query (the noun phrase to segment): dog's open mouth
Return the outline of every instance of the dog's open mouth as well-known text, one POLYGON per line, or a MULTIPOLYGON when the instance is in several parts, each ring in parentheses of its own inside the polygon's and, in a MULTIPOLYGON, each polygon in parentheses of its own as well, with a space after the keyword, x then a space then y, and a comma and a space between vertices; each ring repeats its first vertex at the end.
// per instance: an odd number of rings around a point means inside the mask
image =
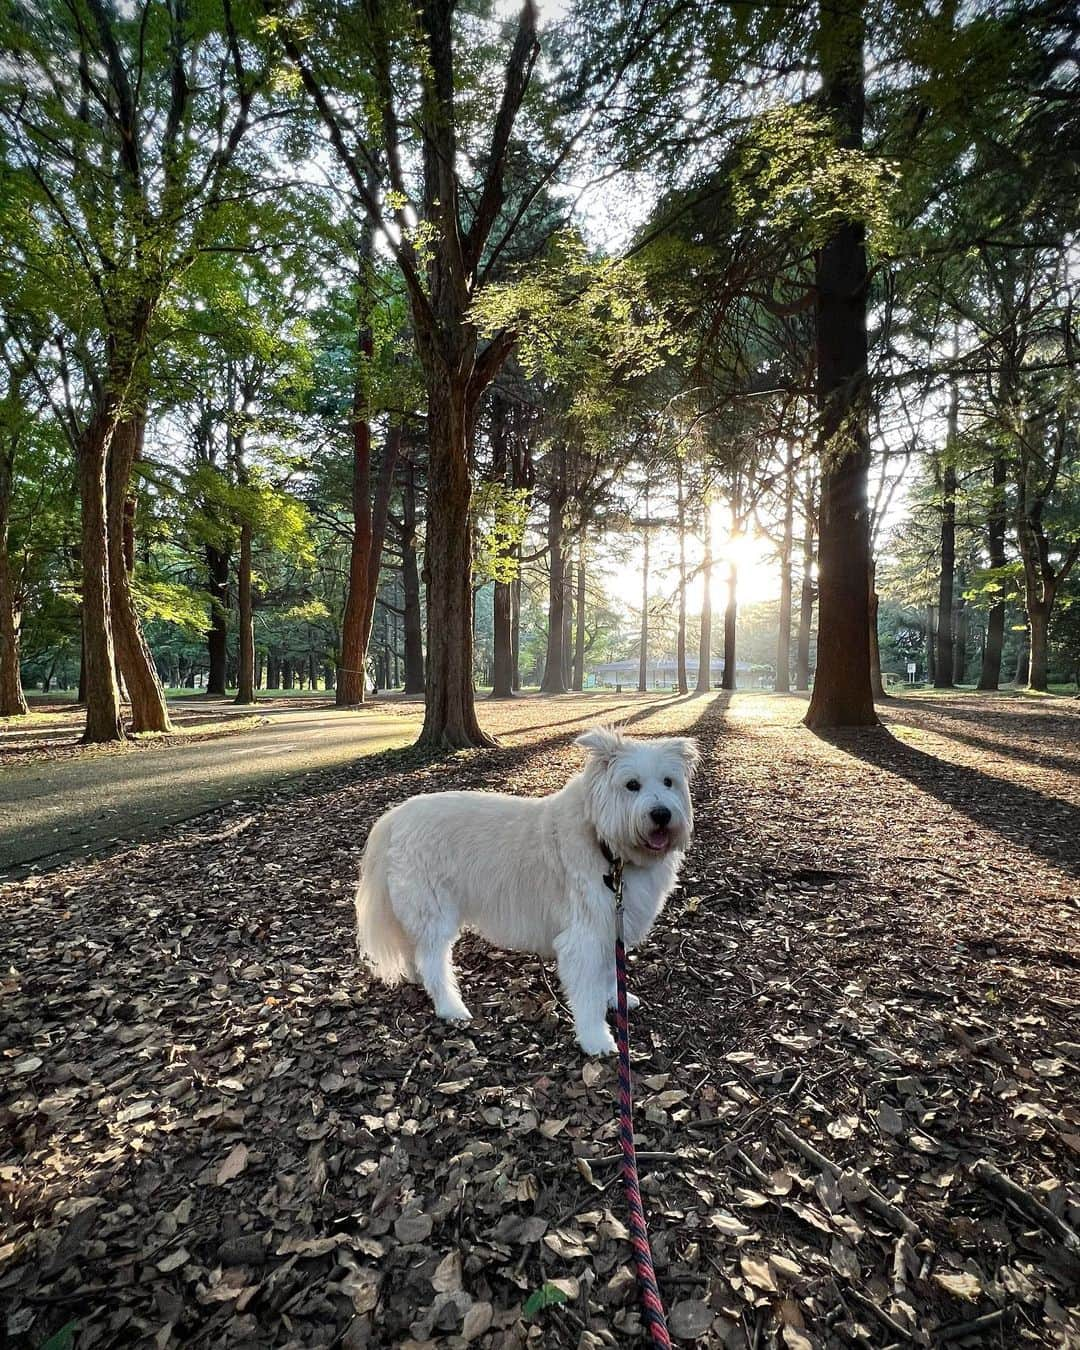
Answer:
POLYGON ((650 832, 645 841, 648 850, 656 852, 666 852, 670 845, 670 831, 665 828, 657 828, 650 832))

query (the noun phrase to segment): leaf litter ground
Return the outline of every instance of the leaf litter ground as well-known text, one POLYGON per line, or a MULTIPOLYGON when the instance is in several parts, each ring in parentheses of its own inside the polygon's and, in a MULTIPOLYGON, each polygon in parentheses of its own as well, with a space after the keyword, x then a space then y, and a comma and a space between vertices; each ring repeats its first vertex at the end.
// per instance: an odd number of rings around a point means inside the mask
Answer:
MULTIPOLYGON (((465 1031, 436 1023, 421 992, 373 987, 356 965, 350 931, 352 887, 366 831, 382 809, 415 791, 478 786, 532 794, 556 789, 579 763, 571 738, 607 704, 531 700, 484 709, 504 748, 434 762, 398 751, 207 816, 164 841, 4 887, 0 1323, 11 1346, 593 1346, 643 1345, 617 1171, 612 1066, 581 1058, 552 968, 463 941, 457 955, 475 1021, 465 1031)), ((799 699, 748 695, 620 702, 620 714, 643 733, 692 730, 703 742, 696 839, 678 892, 630 975, 645 1004, 632 1025, 641 1167, 660 1281, 680 1343, 732 1347, 1079 1345, 1080 911, 1080 718, 1067 702, 960 698, 895 702, 885 714, 888 730, 818 738, 799 726, 799 699)))

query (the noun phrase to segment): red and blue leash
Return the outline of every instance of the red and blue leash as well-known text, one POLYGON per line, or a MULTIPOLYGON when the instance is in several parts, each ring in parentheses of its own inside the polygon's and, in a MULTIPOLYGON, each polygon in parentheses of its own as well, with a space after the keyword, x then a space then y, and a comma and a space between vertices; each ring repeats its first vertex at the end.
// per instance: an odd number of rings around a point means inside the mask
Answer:
POLYGON ((654 1349, 671 1350, 671 1342, 655 1272, 640 1189, 634 1136, 628 1025, 626 952, 624 937, 623 900, 623 866, 621 860, 611 858, 611 875, 604 878, 615 896, 616 959, 619 1133, 621 1150, 621 1169, 630 1218, 629 1229, 644 1315, 654 1349))

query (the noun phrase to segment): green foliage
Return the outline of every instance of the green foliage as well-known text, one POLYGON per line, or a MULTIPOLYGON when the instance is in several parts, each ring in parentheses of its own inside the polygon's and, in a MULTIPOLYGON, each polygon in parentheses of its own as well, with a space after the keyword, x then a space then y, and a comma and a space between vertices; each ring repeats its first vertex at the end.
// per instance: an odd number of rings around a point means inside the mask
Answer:
POLYGON ((546 1282, 528 1297, 523 1307, 523 1315, 528 1319, 532 1319, 547 1308, 568 1302, 568 1295, 563 1289, 550 1282, 546 1282))
POLYGON ((518 574, 517 549, 524 535, 528 520, 531 494, 528 489, 510 489, 501 484, 483 480, 474 491, 471 504, 476 525, 475 542, 474 574, 480 583, 491 581, 506 583, 513 581, 518 574))

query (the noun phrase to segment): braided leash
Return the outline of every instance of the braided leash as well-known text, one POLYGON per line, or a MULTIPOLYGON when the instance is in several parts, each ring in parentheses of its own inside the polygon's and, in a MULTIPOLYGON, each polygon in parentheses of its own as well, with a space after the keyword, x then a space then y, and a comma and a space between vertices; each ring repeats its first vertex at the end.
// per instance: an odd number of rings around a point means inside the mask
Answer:
POLYGON ((624 937, 623 892, 623 865, 621 859, 609 858, 612 872, 603 879, 615 895, 617 1006, 617 1027, 621 1168, 629 1213, 631 1241, 644 1314, 654 1349, 671 1350, 671 1343, 655 1272, 639 1185, 636 1151, 634 1142, 628 1026, 626 952, 624 937))

